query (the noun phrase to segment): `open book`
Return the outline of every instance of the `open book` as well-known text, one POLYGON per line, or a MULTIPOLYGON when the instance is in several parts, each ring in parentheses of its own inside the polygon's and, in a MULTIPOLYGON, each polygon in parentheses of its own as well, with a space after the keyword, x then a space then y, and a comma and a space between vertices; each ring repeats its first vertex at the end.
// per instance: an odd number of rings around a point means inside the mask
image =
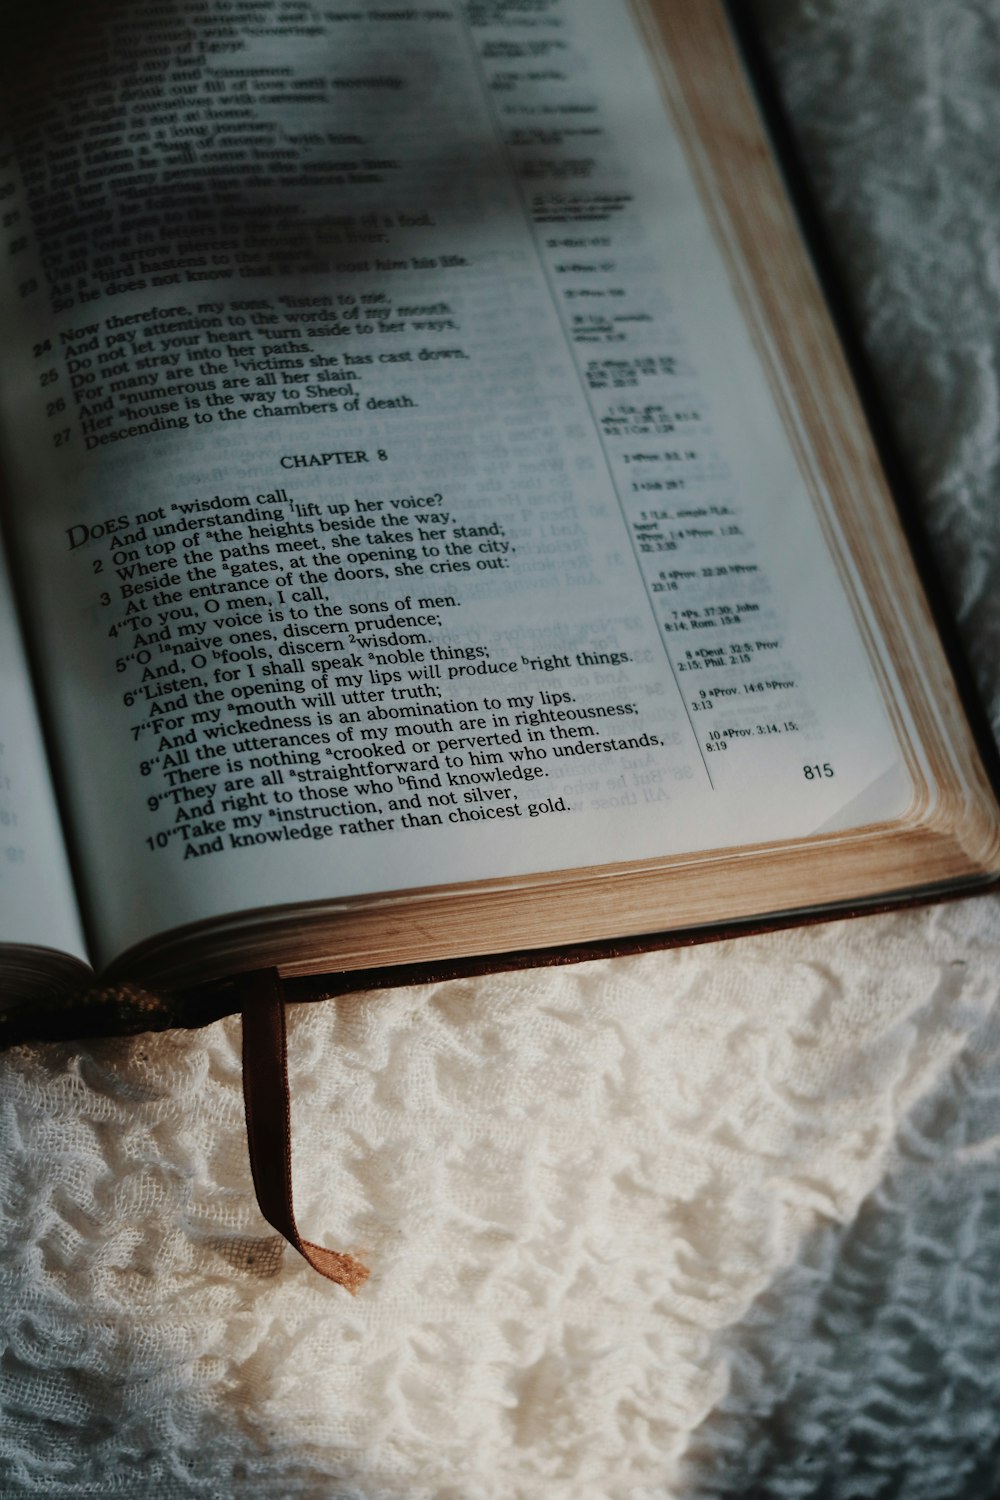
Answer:
POLYGON ((0 599, 0 971, 4 1006, 77 996, 98 981, 167 991, 266 967, 289 977, 564 947, 597 939, 744 923, 982 885, 1000 870, 1000 820, 840 351, 716 0, 453 0, 417 5, 249 0, 199 5, 104 1, 61 10, 54 28, 17 4, 4 60, 8 134, 0 158, 0 385, 6 553, 0 599))

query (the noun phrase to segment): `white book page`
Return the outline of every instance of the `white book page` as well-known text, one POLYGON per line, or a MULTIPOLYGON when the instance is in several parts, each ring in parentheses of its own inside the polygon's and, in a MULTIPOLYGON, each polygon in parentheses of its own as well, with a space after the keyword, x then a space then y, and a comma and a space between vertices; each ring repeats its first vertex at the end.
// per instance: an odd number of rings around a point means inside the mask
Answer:
POLYGON ((556 0, 541 8, 490 2, 369 11, 335 2, 316 15, 274 0, 262 24, 219 23, 197 50, 197 25, 138 3, 103 21, 99 48, 77 50, 46 106, 27 111, 15 139, 45 263, 36 288, 7 306, 26 346, 41 307, 52 306, 51 346, 7 406, 18 462, 19 526, 35 570, 37 628, 70 774, 72 804, 105 959, 154 932, 238 909, 811 837, 820 830, 901 817, 913 791, 828 544, 627 7, 621 0, 556 0), (88 234, 69 235, 59 195, 69 191, 88 234), (118 62, 110 83, 99 59, 105 45, 118 62))
POLYGON ((0 541, 0 945, 21 945, 55 950, 86 963, 87 955, 25 656, 13 604, 6 561, 0 541))

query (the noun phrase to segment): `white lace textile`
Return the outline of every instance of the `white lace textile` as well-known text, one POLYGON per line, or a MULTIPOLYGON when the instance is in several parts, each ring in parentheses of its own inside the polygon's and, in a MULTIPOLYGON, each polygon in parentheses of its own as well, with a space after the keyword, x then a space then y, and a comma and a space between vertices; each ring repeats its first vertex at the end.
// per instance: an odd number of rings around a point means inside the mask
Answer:
MULTIPOLYGON (((382 992, 294 1010, 289 1024, 299 1221, 306 1235, 361 1254, 374 1274, 357 1300, 320 1280, 260 1219, 249 1178, 242 1114, 238 1022, 111 1043, 24 1046, 0 1058, 0 1496, 351 1500, 638 1500, 730 1496, 949 1499, 994 1494, 1000 1475, 1000 906, 991 897, 619 961, 382 992)), ((1000 15, 982 0, 756 0, 830 232, 982 692, 1000 728, 1000 407, 995 328, 1000 269, 1000 15)))

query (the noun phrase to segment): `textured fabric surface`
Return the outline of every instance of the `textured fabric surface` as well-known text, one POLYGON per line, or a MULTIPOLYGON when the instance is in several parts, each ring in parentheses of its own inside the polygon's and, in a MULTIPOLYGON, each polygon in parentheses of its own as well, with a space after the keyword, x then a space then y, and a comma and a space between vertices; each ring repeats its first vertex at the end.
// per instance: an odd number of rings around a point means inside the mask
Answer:
MULTIPOLYGON (((403 990, 296 1010, 290 1019, 299 1220, 306 1234, 363 1255, 374 1274, 357 1300, 320 1281, 259 1219, 246 1167, 237 1023, 112 1043, 24 1047, 0 1058, 0 1496, 308 1497, 312 1500, 668 1500, 672 1496, 987 1497, 1000 1486, 1000 906, 990 897, 964 903, 615 962, 403 990)), ((982 690, 1000 727, 997 304, 1000 281, 1000 190, 992 147, 1000 130, 1000 23, 986 0, 756 0, 822 208, 982 690)))

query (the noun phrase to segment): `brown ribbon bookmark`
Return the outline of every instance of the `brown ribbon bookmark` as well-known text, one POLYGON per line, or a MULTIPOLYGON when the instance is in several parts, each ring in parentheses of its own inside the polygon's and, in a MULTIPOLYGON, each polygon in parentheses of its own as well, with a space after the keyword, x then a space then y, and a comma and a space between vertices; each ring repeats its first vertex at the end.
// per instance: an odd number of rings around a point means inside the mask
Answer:
POLYGON ((284 998, 280 978, 275 969, 246 976, 243 989, 243 1083, 250 1165, 260 1210, 266 1218, 303 1256, 316 1271, 354 1294, 369 1276, 369 1269, 353 1257, 317 1245, 301 1238, 294 1216, 292 1190, 291 1127, 284 998))

